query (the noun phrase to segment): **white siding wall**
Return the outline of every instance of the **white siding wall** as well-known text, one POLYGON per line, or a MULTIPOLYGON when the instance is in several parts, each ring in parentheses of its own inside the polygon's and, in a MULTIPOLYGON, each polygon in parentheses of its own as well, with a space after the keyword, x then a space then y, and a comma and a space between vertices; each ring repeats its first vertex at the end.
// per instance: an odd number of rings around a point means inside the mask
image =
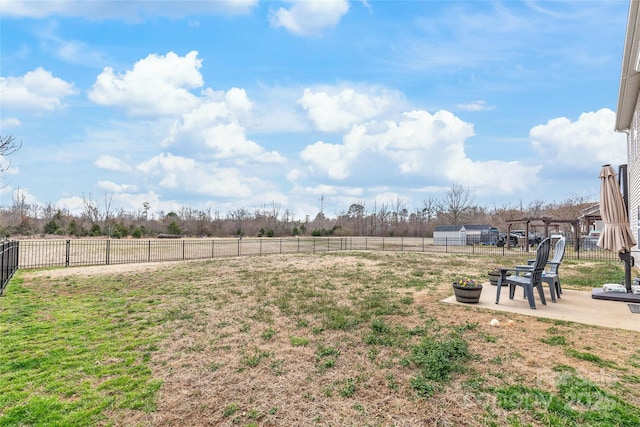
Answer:
POLYGON ((462 246, 466 245, 466 233, 463 231, 434 231, 433 235, 434 239, 434 245, 443 245, 458 246, 462 246))
MULTIPOLYGON (((640 242, 640 96, 638 98, 630 128, 627 138, 628 149, 629 199, 629 218, 632 231, 638 242, 640 242)), ((637 246, 632 249, 632 255, 640 262, 640 253, 637 246)))

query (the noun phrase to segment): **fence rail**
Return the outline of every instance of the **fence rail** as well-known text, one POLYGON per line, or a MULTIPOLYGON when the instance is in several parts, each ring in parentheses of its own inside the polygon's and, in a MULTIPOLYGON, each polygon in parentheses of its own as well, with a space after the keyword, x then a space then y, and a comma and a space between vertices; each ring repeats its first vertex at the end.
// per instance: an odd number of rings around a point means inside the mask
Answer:
POLYGON ((0 295, 2 295, 4 289, 16 270, 18 269, 19 253, 19 241, 4 241, 0 243, 0 295))
MULTIPOLYGON (((183 239, 169 240, 165 239, 143 240, 91 240, 87 239, 67 240, 20 240, 20 255, 18 260, 17 241, 14 255, 7 255, 8 259, 15 255, 18 267, 24 269, 157 262, 203 259, 238 256, 296 253, 308 253, 351 250, 453 253, 504 256, 520 256, 530 259, 534 254, 520 247, 511 248, 477 244, 461 244, 458 239, 447 239, 436 246, 430 238, 384 237, 311 237, 309 238, 257 238, 183 239)), ((605 250, 575 250, 568 240, 565 259, 618 260, 617 255, 605 250)))

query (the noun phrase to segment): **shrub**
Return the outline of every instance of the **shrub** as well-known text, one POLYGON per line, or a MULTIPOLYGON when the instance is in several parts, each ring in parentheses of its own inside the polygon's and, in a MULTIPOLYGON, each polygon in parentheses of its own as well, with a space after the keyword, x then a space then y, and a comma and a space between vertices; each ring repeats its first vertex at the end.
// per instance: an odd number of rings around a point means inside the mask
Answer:
POLYGON ((181 235, 182 234, 182 230, 180 226, 174 221, 173 221, 168 225, 167 229, 170 234, 179 235, 181 235))
POLYGON ((45 234, 55 234, 58 229, 59 229, 59 226, 53 219, 46 224, 45 225, 43 230, 45 234))

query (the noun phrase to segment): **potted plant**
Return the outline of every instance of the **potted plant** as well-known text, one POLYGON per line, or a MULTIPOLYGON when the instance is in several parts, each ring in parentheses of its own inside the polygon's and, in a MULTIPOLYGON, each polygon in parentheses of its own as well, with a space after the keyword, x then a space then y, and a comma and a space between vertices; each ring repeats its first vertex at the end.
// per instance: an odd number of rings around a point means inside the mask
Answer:
MULTIPOLYGON (((488 271, 488 275, 491 285, 497 286, 497 283, 500 277, 501 270, 499 267, 495 267, 489 270, 488 271)), ((507 271, 506 276, 510 276, 512 274, 508 272, 507 271)))
POLYGON ((456 300, 457 301, 463 303, 478 303, 482 290, 482 285, 475 280, 470 278, 464 278, 452 283, 456 300))

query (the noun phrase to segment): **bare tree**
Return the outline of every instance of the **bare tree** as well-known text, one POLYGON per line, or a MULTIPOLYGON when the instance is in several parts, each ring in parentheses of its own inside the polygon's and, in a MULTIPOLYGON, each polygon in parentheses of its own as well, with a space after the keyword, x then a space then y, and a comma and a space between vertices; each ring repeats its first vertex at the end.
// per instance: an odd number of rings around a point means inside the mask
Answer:
POLYGON ((394 222, 394 230, 396 234, 400 234, 400 224, 405 222, 406 218, 408 214, 405 203, 403 198, 397 197, 395 201, 392 206, 392 211, 393 209, 392 215, 394 222))
POLYGON ((107 194, 105 191, 104 196, 104 202, 103 200, 104 206, 105 218, 105 222, 110 220, 111 214, 111 206, 113 198, 113 193, 107 194))
POLYGON ((377 213, 377 221, 379 225, 379 228, 381 235, 385 235, 387 228, 387 224, 389 220, 390 214, 390 212, 387 205, 383 203, 377 213))
POLYGON ((12 199, 13 204, 12 205, 12 211, 17 214, 23 216, 27 216, 30 207, 26 200, 26 196, 25 192, 18 187, 13 194, 12 199))
POLYGON ((89 219, 92 224, 100 222, 100 211, 98 206, 96 202, 91 199, 91 195, 90 192, 87 198, 83 193, 82 197, 82 201, 84 209, 82 214, 89 219))
POLYGON ((527 210, 527 215, 531 217, 541 217, 544 209, 545 203, 541 200, 534 200, 529 203, 527 210))
POLYGON ((469 189, 461 185, 462 184, 453 183, 449 190, 448 189, 444 199, 439 204, 439 209, 447 224, 452 225, 462 225, 468 218, 473 206, 474 198, 469 189))
MULTIPOLYGON (((7 157, 12 154, 21 148, 22 144, 21 142, 17 143, 12 135, 0 135, 0 178, 11 166, 11 160, 7 157), (8 159, 6 163, 4 159, 8 159)), ((4 188, 6 184, 4 185, 0 184, 0 188, 4 188)))
POLYGON ((421 212, 428 225, 435 217, 437 213, 438 209, 438 201, 434 198, 430 197, 423 201, 423 206, 421 212))

